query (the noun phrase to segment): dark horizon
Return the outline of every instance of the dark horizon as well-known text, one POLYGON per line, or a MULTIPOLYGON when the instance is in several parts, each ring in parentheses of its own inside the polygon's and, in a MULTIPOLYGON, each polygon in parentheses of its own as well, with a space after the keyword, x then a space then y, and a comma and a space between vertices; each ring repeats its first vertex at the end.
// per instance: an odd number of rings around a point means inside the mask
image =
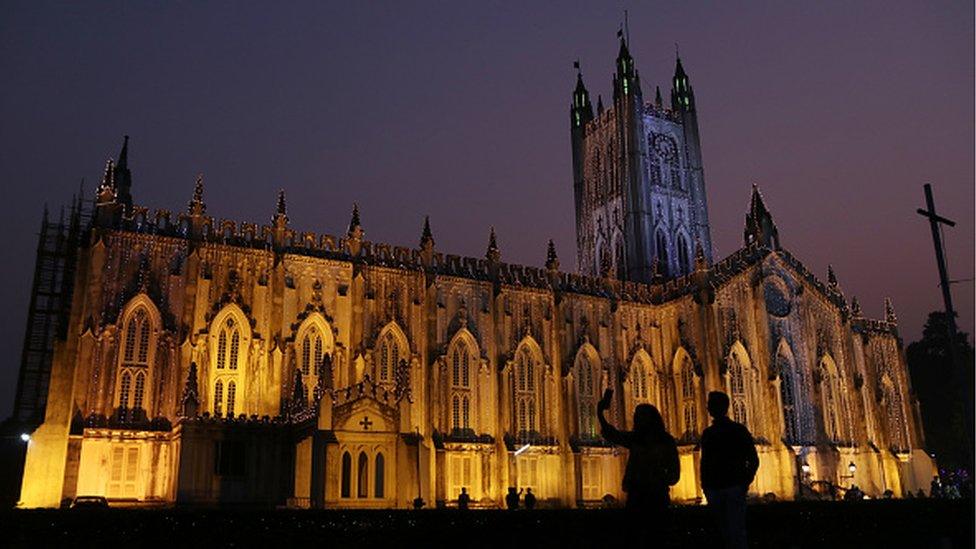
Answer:
MULTIPOLYGON (((490 225, 496 228, 503 261, 542 266, 549 237, 555 241, 564 271, 576 271, 568 108, 579 57, 589 92, 607 99, 623 8, 629 9, 630 44, 648 99, 658 84, 668 94, 677 41, 698 102, 711 227, 716 261, 739 249, 751 184, 759 184, 785 246, 822 280, 831 263, 847 298, 857 296, 867 317, 883 318, 882 297, 892 297, 905 344, 919 337, 927 314, 942 307, 929 227, 914 209, 925 206, 921 185, 932 182, 938 211, 958 224, 945 232, 951 279, 972 279, 974 242, 973 97, 973 5, 872 3, 784 6, 779 4, 585 7, 452 5, 441 7, 287 5, 272 11, 224 3, 177 8, 111 3, 90 6, 12 3, 0 23, 0 65, 9 82, 0 93, 0 172, 11 208, 0 220, 4 235, 1 296, 11 314, 0 342, 0 417, 10 410, 20 359, 39 220, 46 202, 54 217, 85 177, 90 199, 108 157, 117 157, 124 133, 131 136, 129 155, 136 204, 182 212, 202 171, 209 216, 267 224, 280 188, 285 188, 292 228, 339 235, 344 231, 356 201, 368 239, 415 248, 428 213, 439 252, 483 257, 490 225)), ((974 332, 972 280, 952 286, 961 330, 974 332)))

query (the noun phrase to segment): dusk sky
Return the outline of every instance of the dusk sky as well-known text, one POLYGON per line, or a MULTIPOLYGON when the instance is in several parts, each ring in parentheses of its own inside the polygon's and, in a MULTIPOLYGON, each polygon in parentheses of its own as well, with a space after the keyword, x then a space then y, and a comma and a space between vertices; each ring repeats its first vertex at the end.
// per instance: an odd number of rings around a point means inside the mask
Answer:
MULTIPOLYGON (((45 202, 56 215, 84 178, 90 199, 108 157, 117 157, 123 134, 131 135, 129 160, 137 204, 184 211, 197 173, 204 173, 208 214, 233 220, 268 223, 279 187, 286 190, 292 228, 341 235, 357 201, 368 240, 416 247, 424 216, 429 214, 438 251, 482 257, 494 224, 504 261, 541 266, 549 237, 555 241, 564 269, 575 269, 575 237, 568 111, 578 57, 591 95, 608 96, 623 9, 629 9, 631 48, 648 99, 658 84, 668 94, 677 42, 697 100, 715 258, 722 258, 740 248, 751 184, 758 183, 779 229, 782 244, 823 280, 830 262, 847 297, 857 295, 867 316, 881 318, 883 297, 893 298, 905 344, 919 337, 927 313, 942 307, 929 226, 914 210, 924 205, 922 184, 933 183, 938 210, 958 224, 945 232, 952 279, 974 277, 974 21, 973 2, 654 3, 479 2, 299 3, 91 3, 5 2, 0 9, 0 175, 6 208, 0 218, 0 299, 7 313, 0 338, 0 418, 12 407, 27 311, 39 220, 45 202)), ((972 280, 952 286, 962 329, 973 333, 974 296, 972 280)))

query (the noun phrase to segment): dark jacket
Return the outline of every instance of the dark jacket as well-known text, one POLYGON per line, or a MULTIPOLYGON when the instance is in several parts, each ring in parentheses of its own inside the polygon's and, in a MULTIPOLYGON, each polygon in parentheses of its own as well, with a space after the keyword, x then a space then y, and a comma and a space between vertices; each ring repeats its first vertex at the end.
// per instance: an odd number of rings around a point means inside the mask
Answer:
POLYGON ((753 480, 759 465, 759 461, 752 436, 746 427, 725 417, 714 420, 712 425, 705 429, 701 438, 701 480, 703 489, 720 489, 735 486, 748 486, 753 480))
POLYGON ((680 468, 676 444, 673 438, 667 432, 658 434, 653 433, 645 434, 634 431, 621 431, 601 420, 602 435, 608 442, 629 449, 629 454, 623 481, 623 490, 629 494, 637 492, 667 491, 667 487, 678 483, 680 468))

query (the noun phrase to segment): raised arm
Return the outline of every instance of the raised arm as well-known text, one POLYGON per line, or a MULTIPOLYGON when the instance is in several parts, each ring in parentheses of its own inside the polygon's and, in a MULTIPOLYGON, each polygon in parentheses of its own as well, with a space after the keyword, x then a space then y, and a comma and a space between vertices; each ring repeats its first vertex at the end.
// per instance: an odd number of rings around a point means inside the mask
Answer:
POLYGON ((604 439, 611 443, 616 445, 628 447, 627 438, 605 418, 605 411, 609 408, 613 392, 612 389, 607 389, 597 406, 597 415, 601 428, 601 433, 604 439))

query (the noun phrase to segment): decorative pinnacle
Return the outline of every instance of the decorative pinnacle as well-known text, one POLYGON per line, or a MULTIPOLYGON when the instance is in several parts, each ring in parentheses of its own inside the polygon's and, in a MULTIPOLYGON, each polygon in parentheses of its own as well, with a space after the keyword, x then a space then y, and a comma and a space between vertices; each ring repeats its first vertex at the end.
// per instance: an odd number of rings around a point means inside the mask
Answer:
POLYGON ((861 307, 859 303, 858 299, 855 295, 851 302, 851 312, 853 317, 861 317, 862 313, 861 307))
POLYGON ((425 216, 424 224, 422 232, 422 236, 420 240, 420 247, 425 248, 429 246, 433 248, 434 242, 429 222, 429 216, 425 216))
POLYGON ((105 171, 103 176, 102 187, 115 188, 114 171, 115 165, 113 159, 109 158, 107 161, 105 171))
POLYGON ((696 239, 695 250, 695 271, 703 271, 707 270, 707 263, 704 252, 703 247, 700 240, 696 239))
POLYGON ((361 231, 361 225, 358 204, 354 203, 352 214, 348 229, 348 233, 351 235, 357 231, 361 231))
POLYGON ((203 173, 197 175, 192 199, 189 203, 188 208, 189 213, 192 214, 201 215, 206 212, 206 206, 203 200, 203 194, 204 190, 203 181, 203 173))
POLYGON ((828 270, 827 274, 828 282, 828 286, 831 288, 837 288, 838 284, 836 276, 831 264, 828 264, 828 270))
POLYGON ((552 271, 558 271, 559 267, 559 261, 554 244, 553 240, 549 239, 547 247, 547 259, 545 264, 546 268, 552 271))
POLYGON ((286 216, 286 206, 285 193, 284 189, 280 189, 278 195, 277 201, 276 212, 279 215, 286 216))
POLYGON ((884 301, 885 315, 885 320, 890 324, 897 324, 897 317, 894 310, 890 297, 885 297, 884 301))
POLYGON ((496 262, 500 261, 500 251, 498 246, 495 232, 493 225, 490 229, 489 243, 487 250, 486 257, 489 261, 496 262))

